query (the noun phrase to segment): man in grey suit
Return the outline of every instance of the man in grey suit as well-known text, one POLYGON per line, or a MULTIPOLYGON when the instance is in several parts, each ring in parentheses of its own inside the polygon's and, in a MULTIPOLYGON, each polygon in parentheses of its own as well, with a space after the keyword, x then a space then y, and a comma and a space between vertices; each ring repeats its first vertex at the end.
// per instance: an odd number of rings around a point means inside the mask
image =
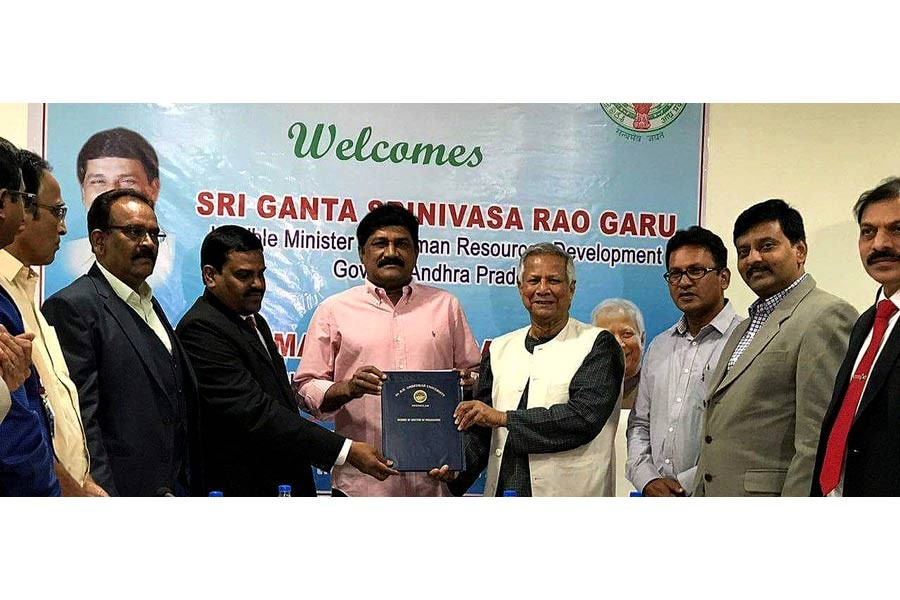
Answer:
POLYGON ((820 430, 836 375, 848 345, 849 334, 859 313, 848 303, 817 288, 815 280, 803 269, 808 254, 802 216, 782 200, 771 199, 747 208, 735 221, 734 238, 741 278, 759 296, 749 309, 750 318, 739 325, 729 339, 710 382, 694 496, 807 496, 810 488, 820 430))

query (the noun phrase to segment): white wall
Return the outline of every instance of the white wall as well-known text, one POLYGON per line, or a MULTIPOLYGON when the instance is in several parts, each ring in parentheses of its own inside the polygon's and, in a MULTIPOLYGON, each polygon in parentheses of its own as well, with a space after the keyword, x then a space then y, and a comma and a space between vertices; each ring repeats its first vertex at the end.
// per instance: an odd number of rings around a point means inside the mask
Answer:
POLYGON ((861 310, 872 304, 877 286, 864 272, 856 248, 857 228, 850 209, 863 191, 873 188, 884 178, 900 173, 900 105, 796 104, 712 104, 709 111, 708 165, 706 226, 726 240, 733 277, 728 294, 739 311, 745 311, 755 297, 740 279, 735 267, 732 234, 734 219, 747 206, 768 198, 780 197, 796 207, 804 218, 809 248, 807 271, 813 274, 821 287, 845 299, 861 310))
POLYGON ((27 133, 27 104, 6 104, 0 103, 0 136, 5 138, 20 148, 26 147, 27 133))

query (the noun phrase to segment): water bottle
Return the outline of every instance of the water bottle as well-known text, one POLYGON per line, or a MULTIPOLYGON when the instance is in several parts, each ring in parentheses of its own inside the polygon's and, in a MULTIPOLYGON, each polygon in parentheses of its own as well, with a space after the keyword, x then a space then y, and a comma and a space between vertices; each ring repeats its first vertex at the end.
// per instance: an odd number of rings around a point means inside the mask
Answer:
POLYGON ((224 495, 222 491, 218 491, 214 490, 209 492, 209 497, 223 497, 224 495))
POLYGON ((503 497, 517 497, 517 494, 515 490, 504 490, 502 494, 503 497))
POLYGON ((629 497, 641 497, 644 495, 640 492, 635 490, 636 491, 632 491, 629 493, 629 497))
POLYGON ((291 486, 286 484, 278 485, 278 497, 291 497, 291 486))

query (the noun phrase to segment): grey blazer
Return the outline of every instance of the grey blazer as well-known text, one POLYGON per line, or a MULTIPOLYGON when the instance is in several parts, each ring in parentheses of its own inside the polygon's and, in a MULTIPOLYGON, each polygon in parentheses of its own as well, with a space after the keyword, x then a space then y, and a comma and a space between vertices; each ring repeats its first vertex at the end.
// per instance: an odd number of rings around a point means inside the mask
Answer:
POLYGON ((694 496, 805 496, 809 494, 820 431, 836 376, 849 342, 849 335, 859 314, 850 304, 817 288, 813 276, 808 276, 775 309, 730 371, 726 374, 727 362, 750 323, 749 319, 739 325, 728 340, 709 385, 694 496))

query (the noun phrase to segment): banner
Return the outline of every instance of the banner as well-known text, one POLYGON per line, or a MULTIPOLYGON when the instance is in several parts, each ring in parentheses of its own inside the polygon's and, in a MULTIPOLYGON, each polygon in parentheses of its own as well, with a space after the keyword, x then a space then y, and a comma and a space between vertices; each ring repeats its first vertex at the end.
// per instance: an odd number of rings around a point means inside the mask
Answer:
MULTIPOLYGON (((570 314, 585 322, 598 302, 615 296, 630 299, 643 311, 648 341, 679 317, 663 282, 665 241, 678 229, 698 223, 702 188, 703 106, 694 104, 494 105, 241 105, 144 105, 54 104, 46 106, 45 149, 69 207, 68 232, 54 263, 44 270, 44 298, 70 283, 92 263, 86 224, 86 207, 95 195, 91 189, 109 182, 87 180, 77 167, 79 153, 92 134, 120 126, 141 134, 158 157, 157 217, 167 234, 150 284, 174 325, 203 291, 199 262, 199 245, 211 228, 231 223, 248 227, 262 239, 267 266, 267 292, 262 308, 291 373, 301 359, 306 328, 321 300, 365 280, 355 237, 356 224, 373 206, 396 201, 416 213, 421 223, 417 281, 446 289, 459 298, 479 344, 530 322, 516 290, 515 270, 519 254, 530 243, 550 241, 565 249, 576 261, 577 287, 570 314)), ((317 485, 328 490, 328 475, 318 472, 317 485)))

